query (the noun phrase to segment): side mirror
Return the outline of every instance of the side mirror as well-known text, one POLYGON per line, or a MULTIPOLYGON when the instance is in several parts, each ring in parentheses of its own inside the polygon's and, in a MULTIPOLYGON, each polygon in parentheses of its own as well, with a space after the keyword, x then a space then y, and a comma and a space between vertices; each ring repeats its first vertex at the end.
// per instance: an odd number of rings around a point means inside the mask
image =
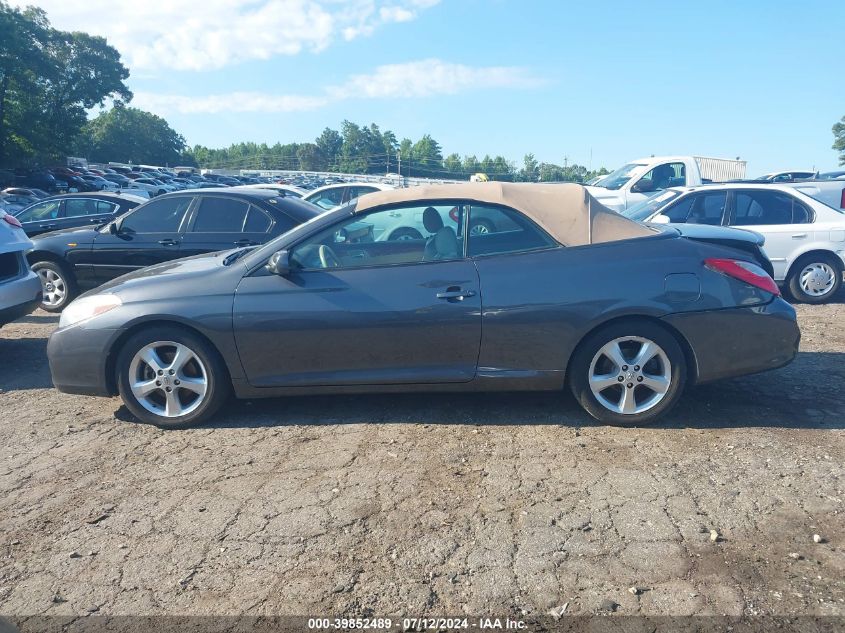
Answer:
POLYGON ((290 273, 290 258, 289 251, 285 250, 281 250, 276 252, 271 256, 266 265, 266 269, 273 274, 281 276, 284 276, 290 273))
POLYGON ((118 222, 114 221, 116 222, 112 222, 109 226, 109 232, 113 235, 118 235, 119 231, 118 222))
POLYGON ((649 221, 653 223, 664 224, 669 224, 671 221, 669 217, 662 214, 658 214, 649 221))

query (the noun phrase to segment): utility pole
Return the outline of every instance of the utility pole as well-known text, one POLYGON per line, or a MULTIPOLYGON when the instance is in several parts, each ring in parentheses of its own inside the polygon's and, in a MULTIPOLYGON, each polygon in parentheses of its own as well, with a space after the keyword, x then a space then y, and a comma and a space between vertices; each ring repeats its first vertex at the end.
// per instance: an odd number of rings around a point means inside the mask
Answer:
POLYGON ((401 169, 401 151, 397 150, 398 168, 398 172, 401 179, 402 174, 401 169))

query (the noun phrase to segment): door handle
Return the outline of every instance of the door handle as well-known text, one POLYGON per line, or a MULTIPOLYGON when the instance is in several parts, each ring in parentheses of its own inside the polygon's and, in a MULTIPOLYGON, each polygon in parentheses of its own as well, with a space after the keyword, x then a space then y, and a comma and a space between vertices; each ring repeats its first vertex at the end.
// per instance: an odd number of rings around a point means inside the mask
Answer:
POLYGON ((792 239, 802 239, 806 238, 808 234, 806 233, 801 233, 799 234, 793 234, 792 237, 791 235, 792 239))
POLYGON ((175 240, 171 239, 166 239, 160 240, 157 242, 161 245, 166 246, 175 246, 179 243, 175 240))
POLYGON ((469 290, 463 290, 457 287, 450 287, 444 292, 437 293, 436 298, 452 301, 462 301, 463 299, 475 296, 475 291, 469 290))
POLYGON ((38 226, 42 229, 47 229, 54 228, 55 225, 53 224, 43 224, 38 226))

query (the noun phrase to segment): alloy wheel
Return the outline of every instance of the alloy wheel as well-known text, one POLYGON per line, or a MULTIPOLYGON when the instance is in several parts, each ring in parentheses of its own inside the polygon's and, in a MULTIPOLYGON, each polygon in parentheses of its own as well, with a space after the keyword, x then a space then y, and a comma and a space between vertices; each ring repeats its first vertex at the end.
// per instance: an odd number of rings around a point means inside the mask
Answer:
POLYGON ((67 298, 67 284, 63 277, 54 270, 49 268, 42 268, 37 271, 42 284, 42 299, 44 304, 53 307, 60 305, 67 298))
POLYGON ((471 235, 486 235, 490 233, 489 229, 486 225, 482 224, 475 224, 470 228, 469 233, 471 235))
POLYGON ((625 415, 639 414, 653 408, 664 399, 672 383, 672 368, 667 354, 656 342, 644 337, 627 336, 614 339, 605 344, 594 356, 589 368, 588 382, 590 390, 600 405, 612 412, 625 415))
POLYGON ((162 417, 171 418, 184 416, 197 409, 203 402, 208 391, 208 374, 204 365, 197 354, 184 344, 171 341, 157 341, 143 346, 132 358, 129 367, 128 383, 133 395, 140 405, 149 412, 162 417))

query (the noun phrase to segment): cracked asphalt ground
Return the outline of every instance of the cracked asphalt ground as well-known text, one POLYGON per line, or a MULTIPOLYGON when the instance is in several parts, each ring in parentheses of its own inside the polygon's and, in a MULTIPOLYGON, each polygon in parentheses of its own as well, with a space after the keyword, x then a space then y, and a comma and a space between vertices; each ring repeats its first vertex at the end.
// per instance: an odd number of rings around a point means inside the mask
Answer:
POLYGON ((143 614, 321 614, 342 615, 539 614, 568 603, 567 615, 612 608, 619 614, 780 614, 845 615, 844 465, 845 461, 845 303, 826 306, 798 306, 803 336, 800 356, 791 366, 774 372, 692 389, 665 422, 651 428, 625 429, 593 424, 568 394, 525 394, 320 397, 232 403, 210 427, 169 433, 133 422, 119 400, 65 395, 52 389, 45 355, 46 340, 57 318, 41 311, 0 329, 0 611, 4 615, 143 614))

